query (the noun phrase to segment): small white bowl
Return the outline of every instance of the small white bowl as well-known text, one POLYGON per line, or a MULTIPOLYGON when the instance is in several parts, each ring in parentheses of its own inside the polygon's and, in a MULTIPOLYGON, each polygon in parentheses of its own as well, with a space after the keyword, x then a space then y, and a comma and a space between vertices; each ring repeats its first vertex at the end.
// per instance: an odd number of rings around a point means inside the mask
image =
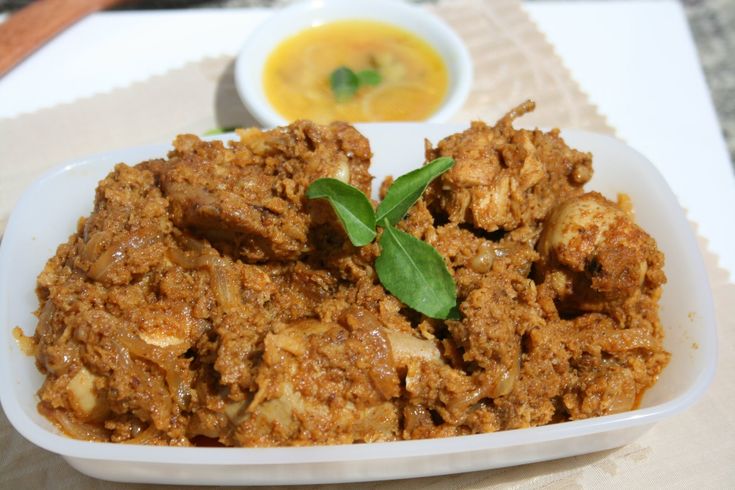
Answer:
POLYGON ((274 109, 265 96, 263 84, 263 69, 268 56, 283 40, 307 28, 338 20, 355 19, 378 21, 392 24, 411 32, 427 42, 439 53, 446 65, 449 76, 448 90, 444 100, 436 111, 425 122, 445 122, 462 107, 469 93, 473 77, 472 63, 468 50, 457 34, 442 20, 424 9, 396 0, 311 0, 294 4, 276 12, 253 32, 237 57, 235 68, 235 80, 238 93, 252 116, 266 127, 283 125, 289 122, 274 109))

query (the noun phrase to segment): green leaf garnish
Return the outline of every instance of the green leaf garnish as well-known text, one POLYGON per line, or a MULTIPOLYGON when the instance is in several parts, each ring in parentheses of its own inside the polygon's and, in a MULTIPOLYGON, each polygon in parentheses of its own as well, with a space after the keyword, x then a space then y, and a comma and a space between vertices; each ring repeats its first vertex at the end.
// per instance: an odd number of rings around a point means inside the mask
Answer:
POLYGON ((382 81, 382 77, 377 71, 370 69, 363 70, 356 73, 346 66, 341 66, 333 71, 330 76, 330 86, 335 97, 338 102, 344 102, 352 98, 360 87, 368 85, 372 86, 376 86, 382 81))
POLYGON ((378 278, 388 291, 408 306, 430 317, 441 319, 459 319, 460 315, 457 307, 456 286, 443 258, 432 246, 394 227, 418 199, 431 181, 453 166, 455 160, 442 156, 421 168, 398 178, 389 189, 385 199, 378 207, 378 220, 369 200, 360 190, 341 181, 329 178, 318 179, 309 186, 306 192, 308 199, 323 198, 329 201, 344 226, 350 240, 356 246, 363 246, 372 242, 376 235, 376 224, 384 229, 379 242, 382 251, 374 263, 378 278))
POLYGON ((363 246, 372 242, 376 236, 375 214, 372 205, 365 195, 358 189, 337 179, 323 178, 315 181, 309 186, 306 192, 306 196, 311 199, 323 198, 328 200, 343 225, 352 244, 356 246, 363 246))
POLYGON ((379 205, 377 211, 376 222, 381 223, 386 217, 391 225, 397 224, 423 193, 429 184, 437 177, 452 167, 455 163, 454 159, 447 157, 440 157, 420 168, 410 172, 400 177, 392 184, 383 200, 379 205))
POLYGON ((224 128, 214 128, 207 131, 202 134, 205 136, 217 135, 222 134, 229 133, 235 131, 236 127, 228 127, 224 128))
POLYGON ((367 69, 361 71, 356 74, 359 82, 359 86, 368 85, 375 86, 381 83, 382 79, 381 75, 376 71, 371 69, 367 69))
POLYGON ((333 71, 330 76, 330 86, 335 97, 338 102, 343 102, 353 97, 357 90, 360 84, 359 79, 355 73, 350 69, 344 66, 342 66, 333 71))
POLYGON ((375 268, 382 285, 391 293, 413 309, 433 318, 446 319, 456 307, 456 285, 442 257, 433 247, 409 234, 395 228, 385 219, 381 224, 383 231, 379 241, 381 253, 375 262, 375 268))

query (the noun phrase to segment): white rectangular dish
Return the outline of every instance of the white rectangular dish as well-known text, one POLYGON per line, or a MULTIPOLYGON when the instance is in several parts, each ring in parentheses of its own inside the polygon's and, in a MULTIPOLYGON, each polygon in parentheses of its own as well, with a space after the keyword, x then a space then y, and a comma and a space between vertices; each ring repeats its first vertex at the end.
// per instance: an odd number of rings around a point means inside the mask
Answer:
MULTIPOLYGON (((665 348, 673 355, 656 385, 645 394, 639 409, 625 413, 534 428, 451 438, 339 446, 280 448, 188 448, 137 446, 79 441, 61 435, 36 409, 36 392, 44 379, 35 367, 34 358, 25 355, 12 337, 12 327, 19 326, 31 336, 37 323, 32 313, 38 305, 35 293, 36 277, 58 246, 74 231, 78 218, 91 212, 96 184, 120 161, 132 164, 167 153, 169 145, 150 146, 101 154, 60 166, 43 176, 25 192, 9 219, 0 250, 0 397, 4 411, 17 430, 34 444, 63 456, 73 467, 90 476, 119 481, 182 484, 256 485, 267 484, 348 482, 417 477, 504 467, 598 451, 630 443, 660 419, 671 416, 691 405, 706 389, 714 373, 716 357, 714 307, 701 256, 690 227, 674 195, 652 164, 632 149, 611 137, 576 131, 564 131, 569 146, 594 153, 595 176, 586 189, 597 190, 614 199, 618 191, 627 193, 635 205, 637 222, 655 238, 665 255, 668 280, 661 302, 661 319, 666 331, 665 348)), ((422 164, 424 137, 434 142, 467 126, 384 123, 358 125, 358 129, 369 138, 375 156, 371 170, 378 184, 386 174, 399 175, 422 164)))

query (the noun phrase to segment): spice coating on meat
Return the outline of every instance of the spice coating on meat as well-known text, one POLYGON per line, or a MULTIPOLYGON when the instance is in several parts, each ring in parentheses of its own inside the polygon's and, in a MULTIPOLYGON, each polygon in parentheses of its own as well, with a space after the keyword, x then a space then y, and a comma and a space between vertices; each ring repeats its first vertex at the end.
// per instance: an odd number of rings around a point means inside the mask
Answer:
POLYGON ((556 129, 547 134, 539 130, 517 130, 512 127, 513 119, 533 109, 533 103, 527 102, 505 116, 494 126, 475 121, 468 130, 445 138, 435 148, 427 151, 429 159, 441 156, 452 156, 456 162, 455 166, 436 180, 427 199, 431 206, 445 214, 450 222, 459 224, 466 223, 489 233, 499 229, 509 231, 522 226, 536 226, 556 203, 568 196, 581 193, 582 187, 591 177, 591 155, 571 149, 565 145, 556 129))
POLYGON ((235 143, 205 142, 191 135, 178 137, 168 158, 130 166, 120 164, 98 186, 93 214, 79 221, 77 232, 61 245, 38 278, 39 316, 34 341, 37 366, 47 376, 39 392, 39 410, 66 433, 79 439, 166 445, 274 446, 369 442, 461 435, 541 425, 634 409, 668 361, 657 304, 664 281, 663 258, 653 239, 637 226, 628 210, 582 188, 591 175, 591 156, 568 148, 557 132, 514 130, 511 119, 531 107, 523 104, 492 127, 480 122, 428 149, 427 156, 448 155, 458 160, 456 166, 436 181, 396 227, 436 247, 456 282, 460 319, 436 320, 410 310, 382 287, 373 268, 380 246, 353 247, 332 211, 324 202, 304 199, 309 182, 326 175, 347 181, 369 194, 369 143, 345 123, 320 126, 303 121, 269 131, 244 130, 235 143))
POLYGON ((320 177, 335 178, 354 185, 369 195, 372 177, 368 173, 370 150, 367 140, 349 125, 338 123, 323 127, 304 120, 287 127, 264 131, 253 129, 241 131, 241 141, 227 148, 220 142, 204 142, 193 136, 179 136, 174 142, 175 149, 169 156, 168 164, 160 168, 161 189, 171 204, 172 220, 178 226, 205 236, 216 246, 251 263, 272 260, 296 260, 309 250, 308 233, 312 219, 322 223, 327 218, 313 215, 325 212, 321 203, 309 204, 304 194, 308 184, 320 177))
POLYGON ((538 273, 542 282, 547 279, 553 282, 566 308, 574 308, 584 311, 597 311, 611 308, 641 292, 652 293, 666 281, 662 270, 664 256, 657 248, 654 240, 635 224, 631 216, 598 193, 592 192, 568 200, 556 207, 548 217, 538 244, 541 259, 538 265, 538 273))

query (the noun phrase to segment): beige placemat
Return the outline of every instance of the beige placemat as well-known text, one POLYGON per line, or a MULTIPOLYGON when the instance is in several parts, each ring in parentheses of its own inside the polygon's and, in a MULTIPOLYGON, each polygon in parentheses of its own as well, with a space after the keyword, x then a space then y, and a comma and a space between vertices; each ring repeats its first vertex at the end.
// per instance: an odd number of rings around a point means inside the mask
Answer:
MULTIPOLYGON (((212 128, 256 124, 238 99, 234 86, 232 58, 217 58, 204 60, 126 88, 0 122, 0 231, 4 228, 11 209, 23 189, 44 171, 60 162, 92 153, 143 144, 169 141, 180 132, 201 133, 212 128)), ((702 243, 718 312, 721 352, 716 379, 704 398, 687 412, 659 424, 632 445, 609 451, 519 467, 441 477, 354 485, 358 489, 427 488, 571 488, 591 486, 624 488, 659 487, 734 487, 735 423, 734 399, 735 343, 735 286, 727 283, 727 274, 717 267, 717 260, 702 243)), ((452 24, 470 48, 476 71, 474 87, 467 103, 454 120, 484 119, 492 121, 521 100, 532 98, 538 102, 538 111, 524 118, 524 125, 557 126, 613 133, 603 117, 589 103, 551 48, 515 1, 450 0, 429 7, 452 24)), ((57 456, 37 448, 23 439, 0 412, 0 488, 43 488, 74 489, 109 488, 151 488, 144 485, 115 484, 92 479, 78 473, 57 456)))

